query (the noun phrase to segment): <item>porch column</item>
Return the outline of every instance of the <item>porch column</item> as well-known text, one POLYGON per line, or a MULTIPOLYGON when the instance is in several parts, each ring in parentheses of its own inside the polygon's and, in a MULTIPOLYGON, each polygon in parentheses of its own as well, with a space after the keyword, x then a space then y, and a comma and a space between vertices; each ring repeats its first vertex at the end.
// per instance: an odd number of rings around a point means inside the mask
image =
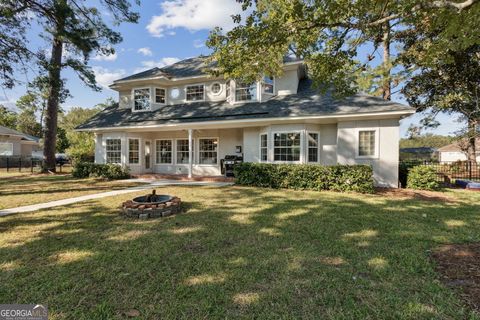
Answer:
POLYGON ((188 174, 188 178, 192 178, 193 157, 193 140, 192 135, 193 137, 193 131, 192 129, 188 129, 188 137, 189 155, 189 159, 188 174))

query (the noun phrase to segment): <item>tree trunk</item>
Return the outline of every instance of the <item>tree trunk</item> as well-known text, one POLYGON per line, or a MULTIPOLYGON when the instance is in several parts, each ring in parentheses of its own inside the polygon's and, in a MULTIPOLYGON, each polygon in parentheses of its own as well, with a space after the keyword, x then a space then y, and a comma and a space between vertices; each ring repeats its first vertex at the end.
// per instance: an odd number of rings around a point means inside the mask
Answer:
POLYGON ((476 164, 476 149, 477 151, 476 144, 476 139, 477 131, 476 133, 477 127, 477 120, 475 119, 469 119, 468 122, 468 130, 467 134, 468 146, 467 156, 469 161, 471 161, 476 164))
POLYGON ((61 77, 60 79, 63 45, 63 41, 59 35, 58 29, 56 35, 53 40, 51 56, 48 77, 49 92, 47 100, 47 107, 45 117, 44 144, 44 148, 43 152, 44 156, 44 162, 43 171, 48 171, 55 172, 56 166, 55 152, 56 148, 57 122, 59 98, 61 87, 61 77))
POLYGON ((383 74, 382 95, 383 99, 387 100, 391 100, 391 82, 390 75, 391 71, 390 50, 390 24, 388 21, 384 24, 383 29, 382 43, 383 49, 383 74))

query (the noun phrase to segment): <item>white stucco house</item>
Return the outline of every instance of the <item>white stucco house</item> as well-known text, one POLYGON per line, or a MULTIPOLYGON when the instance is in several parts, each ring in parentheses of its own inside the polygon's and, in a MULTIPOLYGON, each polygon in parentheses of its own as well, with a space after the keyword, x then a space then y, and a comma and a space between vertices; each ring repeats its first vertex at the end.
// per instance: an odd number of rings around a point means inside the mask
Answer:
POLYGON ((39 151, 41 151, 41 147, 39 142, 39 138, 28 135, 13 129, 8 128, 0 125, 0 156, 15 156, 30 157, 34 155, 39 151))
POLYGON ((288 163, 310 163, 322 165, 347 164, 372 164, 377 185, 398 187, 399 132, 399 119, 414 113, 413 108, 376 97, 358 94, 342 100, 336 100, 329 95, 322 95, 311 87, 303 61, 292 58, 285 58, 282 75, 275 78, 265 77, 261 82, 245 83, 213 77, 205 73, 205 57, 200 57, 187 59, 163 68, 155 68, 114 81, 110 88, 119 92, 119 105, 107 108, 76 129, 94 132, 96 141, 95 162, 100 163, 116 163, 129 166, 132 173, 161 173, 199 175, 221 175, 220 160, 227 155, 242 155, 245 162, 288 163))
MULTIPOLYGON (((462 151, 458 143, 453 143, 442 147, 437 150, 438 154, 439 160, 442 163, 446 163, 460 161, 465 161, 468 159, 466 153, 462 151)), ((480 151, 477 151, 476 158, 477 163, 479 163, 480 161, 480 151)), ((480 138, 476 138, 476 146, 480 146, 480 138)))

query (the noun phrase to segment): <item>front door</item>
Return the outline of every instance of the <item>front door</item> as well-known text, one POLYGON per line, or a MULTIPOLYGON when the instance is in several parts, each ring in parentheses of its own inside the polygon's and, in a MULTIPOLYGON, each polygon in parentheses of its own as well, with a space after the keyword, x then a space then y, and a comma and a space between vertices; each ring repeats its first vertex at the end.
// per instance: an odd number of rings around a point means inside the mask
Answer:
POLYGON ((144 161, 145 167, 145 171, 147 172, 151 172, 151 166, 152 168, 151 159, 151 141, 149 140, 145 140, 145 163, 144 161))

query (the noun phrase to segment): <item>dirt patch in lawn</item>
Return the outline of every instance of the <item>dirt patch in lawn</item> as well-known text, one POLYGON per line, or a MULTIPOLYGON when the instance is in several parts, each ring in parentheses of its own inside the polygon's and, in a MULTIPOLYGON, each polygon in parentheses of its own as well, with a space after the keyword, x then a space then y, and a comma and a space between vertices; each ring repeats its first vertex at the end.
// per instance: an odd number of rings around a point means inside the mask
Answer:
POLYGON ((437 265, 437 270, 440 274, 441 281, 447 286, 456 290, 460 293, 462 299, 476 312, 480 312, 480 243, 472 243, 470 244, 445 245, 438 248, 433 252, 432 257, 435 261, 437 265))
POLYGON ((437 191, 415 190, 411 189, 393 188, 376 188, 376 194, 382 196, 391 198, 410 199, 414 199, 430 201, 439 202, 437 201, 444 202, 453 202, 457 201, 455 198, 444 193, 437 191))

